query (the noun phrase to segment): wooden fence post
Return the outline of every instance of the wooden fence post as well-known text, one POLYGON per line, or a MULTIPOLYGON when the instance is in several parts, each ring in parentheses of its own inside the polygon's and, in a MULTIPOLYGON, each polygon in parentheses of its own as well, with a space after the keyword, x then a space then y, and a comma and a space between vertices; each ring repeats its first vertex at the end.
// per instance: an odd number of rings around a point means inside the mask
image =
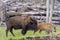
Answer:
POLYGON ((46 16, 46 22, 49 22, 49 9, 50 11, 49 6, 50 8, 49 4, 49 0, 46 0, 46 9, 47 7, 46 16))
POLYGON ((51 0, 50 11, 49 23, 53 22, 52 21, 52 18, 54 6, 54 0, 51 0))

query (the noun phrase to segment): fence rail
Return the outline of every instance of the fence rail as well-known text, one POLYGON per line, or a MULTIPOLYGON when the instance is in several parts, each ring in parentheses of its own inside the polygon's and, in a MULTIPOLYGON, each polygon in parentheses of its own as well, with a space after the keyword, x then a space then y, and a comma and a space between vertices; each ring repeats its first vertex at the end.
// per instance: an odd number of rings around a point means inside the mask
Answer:
MULTIPOLYGON (((2 11, 7 14, 8 13, 12 11, 14 12, 23 13, 21 12, 26 12, 32 15, 32 17, 35 17, 36 18, 38 22, 45 21, 46 21, 46 6, 45 5, 41 5, 39 2, 38 4, 30 3, 33 1, 31 0, 31 2, 23 3, 17 2, 19 1, 15 2, 17 1, 11 2, 6 2, 5 6, 4 4, 5 8, 5 11, 2 11)), ((57 24, 59 25, 60 23, 60 11, 55 10, 57 9, 55 5, 54 8, 55 6, 54 12, 52 18, 52 23, 57 24)), ((26 1, 27 0, 25 0, 25 1, 26 1)), ((11 14, 12 13, 10 13, 10 14, 11 14)))

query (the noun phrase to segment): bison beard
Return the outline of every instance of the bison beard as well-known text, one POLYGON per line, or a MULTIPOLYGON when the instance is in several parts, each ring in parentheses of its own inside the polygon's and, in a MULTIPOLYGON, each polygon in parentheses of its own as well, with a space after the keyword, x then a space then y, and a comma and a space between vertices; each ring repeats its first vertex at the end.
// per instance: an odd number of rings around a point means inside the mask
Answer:
POLYGON ((11 33, 14 37, 16 35, 14 35, 12 30, 14 29, 12 28, 17 29, 22 29, 22 34, 25 35, 28 30, 31 29, 36 30, 37 28, 37 21, 32 18, 28 16, 28 17, 24 19, 23 20, 21 16, 13 16, 15 17, 11 17, 8 21, 6 21, 7 30, 6 28, 6 36, 8 36, 8 33, 9 29, 11 33))

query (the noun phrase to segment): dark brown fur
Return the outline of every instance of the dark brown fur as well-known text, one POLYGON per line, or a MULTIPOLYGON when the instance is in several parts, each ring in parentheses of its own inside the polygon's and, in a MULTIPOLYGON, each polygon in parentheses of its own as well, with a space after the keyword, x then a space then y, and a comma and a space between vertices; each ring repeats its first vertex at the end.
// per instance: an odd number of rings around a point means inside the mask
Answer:
POLYGON ((18 16, 20 15, 17 15, 8 19, 6 22, 6 27, 7 25, 6 32, 6 36, 8 36, 8 32, 10 29, 10 33, 11 32, 13 36, 15 36, 12 31, 14 29, 12 28, 17 29, 22 29, 22 34, 25 35, 28 30, 32 30, 36 31, 37 27, 37 20, 34 19, 36 18, 31 18, 30 15, 26 14, 21 14, 23 15, 18 16))
MULTIPOLYGON (((26 14, 27 15, 23 14, 25 15, 17 16, 16 16, 9 18, 10 19, 6 21, 6 27, 7 25, 6 32, 6 37, 8 34, 9 29, 10 31, 13 35, 14 36, 13 32, 12 31, 13 27, 14 29, 18 29, 23 28, 21 29, 25 30, 27 24, 30 23, 30 16, 26 14)), ((24 34, 24 31, 23 32, 24 34)))

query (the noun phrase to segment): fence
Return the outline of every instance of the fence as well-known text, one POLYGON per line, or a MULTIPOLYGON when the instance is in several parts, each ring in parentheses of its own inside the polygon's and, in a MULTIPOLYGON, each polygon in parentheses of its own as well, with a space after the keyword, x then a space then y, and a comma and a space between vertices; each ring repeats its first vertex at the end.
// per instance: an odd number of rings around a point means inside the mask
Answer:
MULTIPOLYGON (((22 4, 20 0, 20 2, 18 1, 10 2, 6 2, 5 7, 6 7, 4 12, 8 13, 8 12, 12 11, 10 12, 20 12, 18 13, 26 12, 32 15, 34 16, 31 16, 36 18, 38 22, 44 21, 45 23, 46 19, 46 6, 45 5, 41 5, 40 2, 37 4, 33 2, 32 1, 32 0, 29 1, 29 2, 25 0, 24 0, 22 4), (24 4, 24 2, 25 2, 25 3, 24 4), (32 2, 32 3, 31 4, 31 2, 32 2)), ((60 26, 60 18, 59 20, 60 16, 59 13, 60 15, 60 13, 55 12, 57 11, 58 10, 54 9, 54 11, 52 19, 52 23, 57 24, 59 24, 60 26), (55 10, 56 10, 56 11, 55 11, 55 10)), ((39 1, 41 0, 37 0, 39 1)), ((36 1, 35 0, 35 2, 36 2, 36 1)), ((43 3, 42 2, 42 4, 43 4, 43 3)), ((54 7, 55 7, 55 6, 54 5, 54 7)))

